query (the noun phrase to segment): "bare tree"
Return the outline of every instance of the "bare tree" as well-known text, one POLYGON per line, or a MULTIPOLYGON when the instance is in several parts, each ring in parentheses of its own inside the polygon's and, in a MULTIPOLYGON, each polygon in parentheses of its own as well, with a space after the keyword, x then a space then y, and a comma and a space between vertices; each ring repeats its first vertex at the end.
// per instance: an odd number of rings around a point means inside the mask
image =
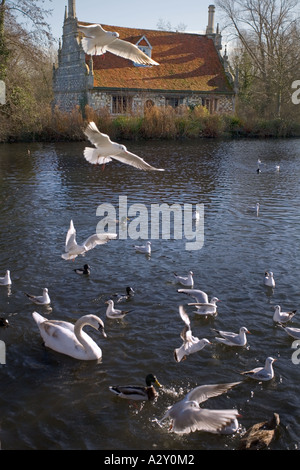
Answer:
POLYGON ((248 71, 248 77, 251 70, 252 93, 256 94, 257 102, 260 106, 259 112, 265 111, 270 116, 281 116, 282 106, 290 97, 290 85, 300 67, 300 38, 296 8, 299 0, 217 0, 218 6, 224 13, 232 33, 239 41, 240 56, 243 60, 247 57, 248 71))

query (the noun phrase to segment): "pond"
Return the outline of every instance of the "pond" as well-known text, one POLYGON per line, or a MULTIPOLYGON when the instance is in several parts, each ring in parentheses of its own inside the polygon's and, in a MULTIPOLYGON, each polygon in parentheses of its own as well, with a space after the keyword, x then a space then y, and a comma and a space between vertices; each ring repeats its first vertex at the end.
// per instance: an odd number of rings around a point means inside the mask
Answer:
POLYGON ((89 164, 83 157, 84 143, 35 144, 0 145, 0 278, 10 269, 12 283, 10 287, 0 286, 0 316, 9 320, 9 328, 0 327, 0 339, 6 347, 5 364, 0 364, 1 389, 0 406, 1 449, 23 449, 172 450, 212 450, 237 449, 244 430, 257 422, 267 420, 277 411, 281 418, 280 437, 271 444, 272 449, 298 449, 300 430, 299 380, 300 366, 292 360, 293 340, 273 319, 275 305, 281 305, 283 310, 298 310, 289 326, 300 327, 299 295, 300 237, 300 140, 202 140, 190 142, 126 142, 127 148, 158 168, 165 168, 165 172, 145 172, 114 161, 103 167, 89 164), (238 408, 240 432, 230 435, 220 435, 201 432, 179 435, 169 431, 169 423, 157 424, 169 407, 197 385, 243 381, 226 394, 208 400, 201 406, 213 409, 238 408), (73 323, 84 314, 95 314, 103 320, 107 338, 88 326, 84 329, 101 347, 103 354, 101 361, 79 361, 45 347, 32 316, 34 310, 48 319, 66 320, 73 323), (104 245, 98 246, 72 261, 62 259, 67 231, 73 219, 77 240, 81 244, 98 229, 102 210, 112 208, 110 216, 118 237, 104 245), (179 293, 174 273, 185 275, 193 270, 194 287, 220 299, 217 316, 207 318, 196 314, 189 297, 179 293), (193 234, 199 235, 198 245, 189 246, 184 216, 181 228, 174 213, 165 227, 151 226, 151 208, 163 205, 168 208, 200 210, 200 220, 193 234), (154 373, 163 386, 156 401, 137 405, 112 394, 108 386, 133 384, 144 385, 147 373, 154 373), (183 305, 190 318, 193 336, 207 338, 212 343, 178 364, 174 359, 174 350, 182 344, 180 333, 184 325, 179 315, 179 305, 183 305), (115 293, 123 293, 128 285, 134 289, 134 297, 117 305, 130 311, 123 320, 106 319, 106 301, 115 293), (216 333, 213 329, 237 332, 243 325, 249 330, 247 346, 239 348, 225 346, 215 341, 216 333), (239 372, 263 365, 267 356, 277 358, 274 364, 275 378, 264 383, 244 378, 239 372), (24 292, 41 296, 42 288, 48 288, 51 303, 50 308, 33 304, 24 292), (147 238, 153 243, 151 257, 136 253, 134 245, 144 244, 147 238), (265 270, 273 271, 276 283, 274 290, 263 285, 265 270), (91 268, 90 276, 80 276, 73 271, 87 263, 91 268), (144 214, 144 225, 136 223, 143 210, 144 214), (125 210, 128 217, 113 223, 125 210), (250 209, 258 202, 260 206, 258 214, 250 209), (258 173, 258 158, 262 162, 258 173))

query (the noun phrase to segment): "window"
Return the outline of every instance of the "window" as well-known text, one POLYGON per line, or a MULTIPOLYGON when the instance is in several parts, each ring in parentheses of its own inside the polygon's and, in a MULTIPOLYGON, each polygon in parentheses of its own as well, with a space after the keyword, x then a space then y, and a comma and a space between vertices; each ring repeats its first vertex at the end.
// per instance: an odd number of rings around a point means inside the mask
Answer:
POLYGON ((131 97, 124 96, 118 95, 113 95, 112 98, 112 114, 125 114, 131 111, 132 107, 132 101, 131 97))
POLYGON ((179 105, 183 104, 183 99, 179 97, 169 97, 171 98, 166 97, 165 102, 166 102, 166 106, 170 106, 174 108, 178 107, 179 105))
MULTIPOLYGON (((143 35, 136 44, 137 47, 148 56, 151 58, 152 54, 152 47, 150 43, 145 35, 143 35)), ((135 63, 133 64, 137 67, 148 67, 148 65, 144 64, 135 63)))

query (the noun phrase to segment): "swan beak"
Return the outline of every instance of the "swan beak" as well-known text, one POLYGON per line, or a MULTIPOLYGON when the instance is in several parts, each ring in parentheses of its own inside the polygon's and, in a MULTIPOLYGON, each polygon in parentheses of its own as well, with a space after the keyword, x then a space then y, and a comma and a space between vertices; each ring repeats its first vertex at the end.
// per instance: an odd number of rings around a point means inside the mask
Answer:
POLYGON ((107 335, 104 330, 104 327, 101 325, 100 324, 98 330, 101 331, 104 337, 107 338, 107 335))

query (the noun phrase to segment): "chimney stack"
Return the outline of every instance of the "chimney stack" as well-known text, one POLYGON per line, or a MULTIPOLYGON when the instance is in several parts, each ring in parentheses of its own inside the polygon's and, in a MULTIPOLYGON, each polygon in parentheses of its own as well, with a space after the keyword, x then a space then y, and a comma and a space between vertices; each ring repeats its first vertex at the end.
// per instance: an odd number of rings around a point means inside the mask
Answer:
POLYGON ((206 33, 207 35, 214 34, 214 22, 215 6, 213 5, 209 5, 208 10, 208 25, 206 31, 206 33))
POLYGON ((75 0, 68 0, 68 17, 71 18, 76 18, 76 7, 75 2, 76 4, 75 0))

